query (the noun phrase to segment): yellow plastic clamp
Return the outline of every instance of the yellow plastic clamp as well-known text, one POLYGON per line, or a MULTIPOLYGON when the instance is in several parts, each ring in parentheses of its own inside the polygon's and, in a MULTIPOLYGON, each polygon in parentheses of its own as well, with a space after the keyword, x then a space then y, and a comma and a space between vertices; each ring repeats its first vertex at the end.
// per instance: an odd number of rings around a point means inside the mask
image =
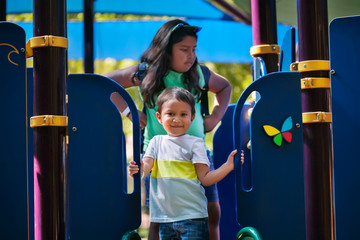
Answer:
POLYGON ((330 82, 330 78, 311 77, 310 77, 306 78, 302 78, 301 81, 301 89, 322 88, 330 88, 331 86, 330 82))
POLYGON ((275 44, 265 44, 261 45, 256 45, 251 47, 250 49, 250 53, 253 57, 257 55, 266 54, 280 54, 280 46, 279 46, 275 44))
POLYGON ((309 123, 331 123, 332 121, 332 113, 330 112, 309 112, 305 113, 302 113, 302 117, 303 121, 304 124, 309 123))
POLYGON ((47 115, 40 115, 38 116, 34 116, 30 118, 30 126, 31 128, 38 127, 53 126, 60 127, 64 127, 68 126, 68 117, 66 116, 47 115))
POLYGON ((330 69, 330 62, 327 60, 311 60, 307 61, 297 62, 291 64, 290 66, 290 70, 293 71, 305 72, 312 71, 329 71, 330 69))
POLYGON ((43 35, 45 36, 34 37, 30 39, 29 40, 26 44, 26 57, 32 57, 33 55, 33 48, 46 47, 58 47, 68 49, 68 39, 64 37, 55 36, 51 35, 43 35))

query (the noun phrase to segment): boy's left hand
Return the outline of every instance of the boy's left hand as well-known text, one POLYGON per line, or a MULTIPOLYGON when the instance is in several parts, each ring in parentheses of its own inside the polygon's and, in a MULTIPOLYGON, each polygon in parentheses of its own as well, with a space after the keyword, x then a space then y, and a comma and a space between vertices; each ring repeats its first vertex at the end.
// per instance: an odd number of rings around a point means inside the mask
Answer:
POLYGON ((241 160, 240 158, 241 164, 244 164, 244 150, 241 150, 241 160))

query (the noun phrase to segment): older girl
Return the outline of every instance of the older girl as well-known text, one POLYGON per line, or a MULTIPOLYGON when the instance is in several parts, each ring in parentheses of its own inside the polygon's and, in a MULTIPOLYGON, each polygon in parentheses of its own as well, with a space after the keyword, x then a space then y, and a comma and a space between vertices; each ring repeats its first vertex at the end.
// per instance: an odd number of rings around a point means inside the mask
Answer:
MULTIPOLYGON (((196 54, 197 40, 197 32, 201 30, 201 27, 192 26, 182 20, 176 19, 167 22, 160 27, 153 39, 150 47, 144 53, 141 58, 141 62, 146 63, 146 75, 143 80, 139 79, 139 64, 110 72, 106 76, 117 82, 125 88, 133 86, 140 86, 140 90, 146 109, 146 114, 139 110, 140 122, 141 128, 145 128, 144 137, 144 151, 145 151, 151 139, 157 135, 164 135, 167 133, 156 118, 156 107, 155 105, 157 97, 165 88, 177 86, 189 90, 196 98, 196 103, 195 108, 196 112, 195 117, 187 133, 201 138, 205 138, 205 132, 211 131, 222 118, 226 111, 231 95, 232 88, 229 82, 223 77, 211 71, 208 84, 209 90, 215 94, 215 101, 213 110, 211 114, 203 117, 201 114, 200 107, 201 90, 205 83, 203 74, 197 60, 196 54)), ((219 239, 219 231, 220 209, 216 184, 205 188, 205 192, 208 202, 208 207, 210 239, 213 240, 219 239)), ((120 96, 111 98, 116 103, 122 114, 131 119, 128 108, 120 96)), ((149 240, 158 239, 159 223, 150 223, 149 236, 149 240)), ((146 194, 148 200, 148 187, 146 187, 146 194)), ((144 185, 148 186, 148 180, 146 180, 144 185)), ((211 167, 213 170, 213 163, 211 167)))

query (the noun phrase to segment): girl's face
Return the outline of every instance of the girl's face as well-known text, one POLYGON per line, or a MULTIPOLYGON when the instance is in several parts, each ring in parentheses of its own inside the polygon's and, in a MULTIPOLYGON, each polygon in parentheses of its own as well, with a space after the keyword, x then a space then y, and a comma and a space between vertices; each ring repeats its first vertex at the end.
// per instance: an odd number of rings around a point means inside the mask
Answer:
POLYGON ((193 65, 196 59, 196 52, 195 54, 197 44, 197 40, 195 37, 191 36, 186 36, 182 41, 177 43, 173 45, 172 49, 172 53, 169 60, 170 62, 170 67, 173 71, 180 72, 180 73, 187 72, 193 65))
POLYGON ((191 114, 191 107, 188 103, 180 101, 176 99, 172 99, 165 102, 162 106, 161 112, 156 112, 156 116, 158 120, 163 126, 168 135, 174 137, 180 136, 184 135, 189 128, 195 116, 191 114))

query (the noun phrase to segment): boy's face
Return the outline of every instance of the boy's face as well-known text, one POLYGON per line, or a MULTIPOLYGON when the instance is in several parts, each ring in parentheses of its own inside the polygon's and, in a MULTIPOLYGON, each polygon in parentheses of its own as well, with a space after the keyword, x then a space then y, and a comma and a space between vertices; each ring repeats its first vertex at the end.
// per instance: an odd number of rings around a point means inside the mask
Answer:
POLYGON ((184 135, 189 128, 195 116, 191 115, 191 106, 187 103, 173 99, 165 102, 162 106, 161 113, 157 112, 156 116, 159 121, 163 126, 169 136, 173 136, 174 137, 184 135))

